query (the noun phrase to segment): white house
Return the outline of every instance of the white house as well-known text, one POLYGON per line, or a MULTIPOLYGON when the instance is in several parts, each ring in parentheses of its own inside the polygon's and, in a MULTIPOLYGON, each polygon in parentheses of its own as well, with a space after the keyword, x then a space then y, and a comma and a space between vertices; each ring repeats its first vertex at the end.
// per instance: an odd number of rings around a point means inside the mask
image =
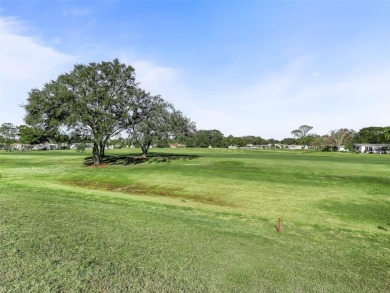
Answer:
POLYGON ((303 145, 288 145, 288 149, 293 150, 300 150, 306 148, 306 149, 308 148, 303 145))
POLYGON ((169 145, 171 149, 172 148, 184 148, 187 146, 185 144, 177 143, 173 143, 169 145))
POLYGON ((30 150, 33 148, 33 145, 26 144, 16 143, 15 144, 11 144, 11 148, 15 150, 23 151, 30 150))
POLYGON ((57 149, 57 145, 56 144, 52 144, 48 142, 40 144, 38 144, 33 146, 33 150, 53 150, 57 149))
POLYGON ((370 153, 379 154, 390 153, 390 144, 374 144, 364 143, 360 143, 358 144, 354 144, 355 151, 359 153, 370 153))
POLYGON ((340 146, 338 149, 338 151, 343 152, 347 152, 348 150, 348 148, 347 150, 345 146, 340 146))

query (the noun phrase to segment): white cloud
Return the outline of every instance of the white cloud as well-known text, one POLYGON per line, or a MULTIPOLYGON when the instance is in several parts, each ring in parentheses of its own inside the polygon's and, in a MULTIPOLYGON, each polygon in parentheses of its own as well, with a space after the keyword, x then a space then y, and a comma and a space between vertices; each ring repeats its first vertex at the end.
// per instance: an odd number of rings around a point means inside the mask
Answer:
POLYGON ((135 68, 137 80, 141 83, 141 87, 145 86, 145 89, 153 94, 158 94, 163 88, 171 85, 177 82, 178 76, 178 72, 175 68, 159 66, 149 61, 134 61, 131 65, 135 68))
MULTIPOLYGON (((306 71, 304 67, 297 71, 291 71, 288 66, 276 74, 272 74, 269 78, 258 79, 258 83, 248 87, 229 88, 230 93, 219 93, 225 102, 220 101, 219 111, 229 115, 230 119, 226 119, 222 130, 225 134, 232 133, 238 135, 251 134, 278 138, 289 137, 292 130, 303 124, 308 124, 314 126, 313 132, 320 134, 325 134, 331 130, 345 127, 357 130, 361 128, 374 125, 379 126, 390 125, 388 110, 390 106, 390 66, 384 65, 373 70, 342 72, 326 78, 310 78, 310 71, 306 71)), ((212 118, 208 122, 212 124, 212 118)))
POLYGON ((1 68, 0 79, 0 122, 11 122, 17 124, 23 124, 24 110, 19 105, 25 103, 29 91, 33 88, 38 88, 42 87, 44 83, 56 78, 59 74, 72 68, 75 61, 75 57, 69 55, 63 54, 55 50, 40 43, 38 39, 25 35, 28 29, 25 25, 14 18, 0 18, 0 25, 2 29, 0 41, 0 64, 1 68))

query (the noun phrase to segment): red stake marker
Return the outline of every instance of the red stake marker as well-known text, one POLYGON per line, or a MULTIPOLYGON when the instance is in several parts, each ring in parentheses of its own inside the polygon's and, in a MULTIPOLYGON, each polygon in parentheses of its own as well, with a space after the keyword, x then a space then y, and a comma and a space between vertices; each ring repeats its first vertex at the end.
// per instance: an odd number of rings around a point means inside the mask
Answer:
POLYGON ((280 234, 281 230, 281 219, 279 215, 278 219, 278 223, 277 230, 280 234))

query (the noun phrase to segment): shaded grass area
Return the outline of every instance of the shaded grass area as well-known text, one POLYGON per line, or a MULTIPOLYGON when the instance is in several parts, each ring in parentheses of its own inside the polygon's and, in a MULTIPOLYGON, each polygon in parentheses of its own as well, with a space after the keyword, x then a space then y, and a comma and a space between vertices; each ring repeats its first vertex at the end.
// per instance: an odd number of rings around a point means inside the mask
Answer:
MULTIPOLYGON (((116 155, 107 155, 101 159, 102 164, 117 165, 128 165, 132 164, 134 165, 144 163, 146 162, 151 163, 159 163, 168 162, 181 159, 184 160, 191 160, 200 157, 199 155, 179 154, 169 153, 165 153, 149 152, 146 157, 143 157, 142 154, 130 154, 122 155, 124 154, 116 155)), ((94 164, 93 157, 88 157, 84 159, 84 163, 86 166, 90 166, 94 164)))
POLYGON ((178 151, 164 150, 154 153, 149 162, 126 164, 125 160, 137 159, 138 152, 116 151, 109 154, 113 161, 104 168, 85 168, 83 155, 67 152, 24 153, 0 154, 0 291, 69 292, 110 292, 114 291, 159 292, 388 292, 390 272, 390 211, 389 200, 390 158, 385 156, 258 151, 198 150, 176 150, 178 151), (278 214, 282 216, 282 234, 274 231, 278 214))

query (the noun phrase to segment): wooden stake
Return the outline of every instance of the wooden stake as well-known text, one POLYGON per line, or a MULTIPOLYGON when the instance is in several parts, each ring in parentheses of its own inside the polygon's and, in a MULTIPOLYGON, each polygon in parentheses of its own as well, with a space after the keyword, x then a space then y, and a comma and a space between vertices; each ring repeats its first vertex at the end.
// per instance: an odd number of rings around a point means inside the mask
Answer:
POLYGON ((278 219, 278 223, 277 230, 280 234, 281 230, 281 219, 279 215, 278 219))

